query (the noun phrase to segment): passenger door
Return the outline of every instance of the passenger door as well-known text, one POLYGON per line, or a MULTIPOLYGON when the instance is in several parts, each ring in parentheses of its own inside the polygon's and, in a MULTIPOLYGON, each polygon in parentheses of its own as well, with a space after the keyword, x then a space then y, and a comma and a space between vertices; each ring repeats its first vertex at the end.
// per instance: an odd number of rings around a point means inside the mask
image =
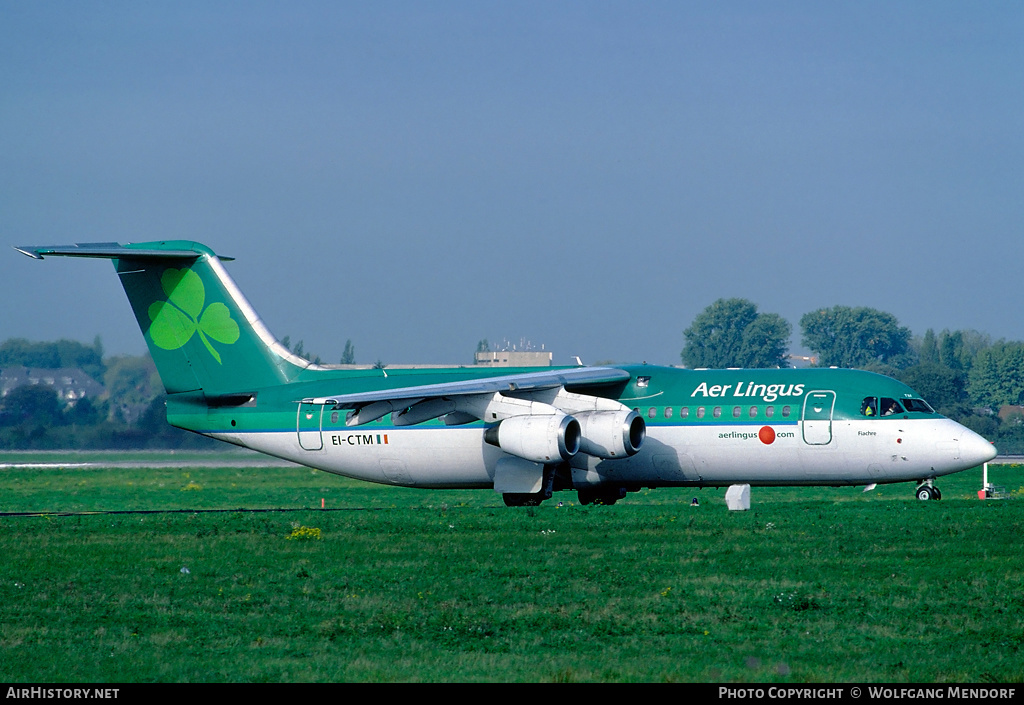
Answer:
POLYGON ((802 417, 802 432, 805 443, 812 445, 829 445, 832 440, 832 418, 836 395, 834 391, 813 391, 806 394, 802 417))
POLYGON ((297 429, 299 444, 304 450, 322 450, 323 444, 321 430, 321 421, 324 405, 301 402, 298 404, 297 423, 297 429))

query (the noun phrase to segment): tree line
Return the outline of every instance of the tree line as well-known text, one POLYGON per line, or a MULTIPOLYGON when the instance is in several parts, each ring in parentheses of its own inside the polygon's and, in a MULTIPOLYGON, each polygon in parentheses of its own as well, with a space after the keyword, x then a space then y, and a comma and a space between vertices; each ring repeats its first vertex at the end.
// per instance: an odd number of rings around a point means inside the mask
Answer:
MULTIPOLYGON (((172 427, 167 423, 165 408, 166 395, 150 355, 105 356, 101 339, 97 336, 91 345, 64 339, 52 342, 37 342, 13 337, 0 344, 0 371, 23 367, 49 369, 80 369, 106 389, 100 397, 87 396, 71 401, 61 398, 53 386, 42 384, 26 384, 9 390, 0 400, 0 449, 58 449, 222 448, 218 441, 172 427)), ((281 340, 285 347, 296 354, 319 364, 321 357, 306 352, 302 339, 293 345, 287 335, 281 340)), ((340 360, 341 364, 355 364, 355 351, 352 341, 347 340, 340 360)))
MULTIPOLYGON (((995 442, 1002 452, 1024 452, 1024 426, 1019 410, 1011 408, 1024 406, 1024 341, 993 341, 989 336, 974 330, 944 330, 938 333, 931 329, 918 338, 892 314, 869 307, 834 306, 805 313, 799 321, 802 345, 813 354, 816 366, 864 369, 891 376, 911 386, 940 413, 956 420, 995 442)), ((788 349, 793 327, 779 315, 759 312, 755 304, 745 299, 719 299, 704 309, 684 332, 685 344, 680 355, 685 366, 707 368, 749 367, 766 368, 789 366, 788 349)))
MULTIPOLYGON (((999 415, 1000 409, 1024 405, 1024 342, 997 340, 974 330, 929 330, 917 338, 890 313, 871 308, 836 306, 808 312, 799 321, 803 346, 813 353, 816 365, 865 369, 894 377, 914 388, 940 413, 958 421, 996 442, 1002 452, 1024 453, 1024 426, 1020 412, 999 415)), ((105 356, 99 336, 91 346, 76 341, 32 342, 15 337, 0 344, 0 369, 23 366, 33 368, 79 368, 106 387, 103 397, 64 402, 50 386, 34 385, 12 389, 0 402, 0 448, 70 448, 213 447, 216 442, 173 428, 165 421, 163 389, 150 356, 105 356)), ((694 368, 767 368, 787 366, 792 326, 778 314, 759 312, 755 304, 743 298, 718 299, 699 314, 685 331, 681 362, 694 368)), ((355 363, 354 345, 347 340, 341 363, 355 363)), ((296 354, 305 355, 301 340, 293 346, 296 354)))
POLYGON ((125 355, 105 357, 101 341, 98 336, 90 347, 77 341, 35 342, 16 338, 0 343, 0 370, 23 367, 52 369, 65 368, 80 369, 105 388, 104 394, 95 398, 88 396, 70 401, 61 398, 54 387, 44 384, 28 384, 10 389, 0 400, 0 449, 22 449, 197 448, 216 447, 215 441, 170 426, 166 420, 163 388, 150 355, 135 356, 125 355))

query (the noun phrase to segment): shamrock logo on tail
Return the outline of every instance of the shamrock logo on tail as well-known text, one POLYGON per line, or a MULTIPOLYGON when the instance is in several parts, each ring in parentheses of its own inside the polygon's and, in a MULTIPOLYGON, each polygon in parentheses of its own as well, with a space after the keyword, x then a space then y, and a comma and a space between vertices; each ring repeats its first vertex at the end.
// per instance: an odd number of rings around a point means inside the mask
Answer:
POLYGON ((225 304, 218 302, 205 306, 205 288, 199 275, 189 269, 167 269, 161 277, 162 288, 168 301, 157 301, 150 305, 148 312, 151 323, 149 332, 154 343, 162 349, 173 350, 182 348, 196 332, 217 363, 222 364, 220 355, 210 340, 229 345, 234 343, 241 337, 238 323, 231 318, 230 311, 225 304))

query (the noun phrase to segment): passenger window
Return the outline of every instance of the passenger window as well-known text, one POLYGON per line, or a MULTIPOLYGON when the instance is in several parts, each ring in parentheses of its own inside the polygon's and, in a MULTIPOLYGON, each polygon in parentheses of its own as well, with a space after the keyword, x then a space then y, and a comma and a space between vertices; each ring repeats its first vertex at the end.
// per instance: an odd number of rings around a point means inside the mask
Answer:
POLYGON ((656 416, 657 411, 655 407, 650 407, 648 411, 648 417, 653 420, 656 416))
POLYGON ((768 418, 772 418, 774 415, 774 407, 772 406, 767 406, 765 412, 765 416, 768 418))
POLYGON ((673 410, 672 407, 666 407, 664 413, 664 417, 667 419, 672 418, 673 414, 673 410))
POLYGON ((873 397, 866 397, 862 402, 860 410, 861 414, 868 417, 874 417, 878 415, 877 398, 873 397))
POLYGON ((791 407, 787 405, 788 406, 783 406, 782 411, 782 416, 785 417, 789 417, 791 413, 791 407))
POLYGON ((697 417, 698 419, 702 419, 705 415, 705 407, 699 407, 697 410, 697 417))
POLYGON ((682 407, 679 412, 679 415, 681 419, 683 419, 687 418, 689 414, 689 410, 688 407, 682 407))
POLYGON ((733 417, 736 418, 740 418, 741 414, 742 414, 742 410, 740 406, 736 406, 733 410, 733 417))
POLYGON ((716 406, 715 408, 714 406, 713 414, 714 418, 720 418, 722 414, 722 409, 720 406, 716 406))
POLYGON ((752 405, 749 409, 749 414, 750 418, 756 418, 758 415, 758 407, 752 405))
POLYGON ((886 398, 882 398, 881 401, 882 416, 888 416, 903 413, 903 408, 896 399, 886 398))

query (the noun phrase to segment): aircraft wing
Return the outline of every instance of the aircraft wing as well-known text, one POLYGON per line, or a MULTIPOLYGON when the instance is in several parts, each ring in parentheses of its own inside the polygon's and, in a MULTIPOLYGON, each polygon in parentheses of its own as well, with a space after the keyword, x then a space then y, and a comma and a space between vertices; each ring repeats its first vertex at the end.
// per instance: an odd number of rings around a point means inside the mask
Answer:
POLYGON ((532 391, 562 387, 566 388, 620 383, 628 381, 632 376, 628 371, 609 367, 581 367, 530 373, 521 373, 453 382, 320 397, 303 399, 302 402, 320 405, 331 405, 343 409, 355 409, 376 402, 399 402, 444 397, 452 397, 493 393, 532 391))

